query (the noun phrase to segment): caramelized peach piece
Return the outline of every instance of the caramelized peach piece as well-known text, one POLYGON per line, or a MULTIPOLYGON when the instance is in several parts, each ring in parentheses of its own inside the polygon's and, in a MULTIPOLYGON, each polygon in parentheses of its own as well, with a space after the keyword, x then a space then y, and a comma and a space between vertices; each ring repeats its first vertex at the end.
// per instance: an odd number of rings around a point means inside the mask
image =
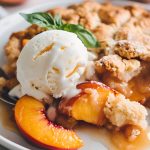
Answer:
POLYGON ((80 120, 97 125, 103 125, 105 121, 105 116, 103 111, 105 104, 105 103, 110 92, 115 92, 105 85, 101 83, 95 82, 86 82, 81 84, 80 84, 76 87, 79 89, 81 89, 81 93, 78 95, 74 97, 69 100, 62 100, 62 101, 59 106, 59 110, 60 112, 68 115, 71 116, 77 120, 80 120))
POLYGON ((40 146, 47 149, 53 149, 67 150, 73 150, 77 149, 82 146, 83 143, 82 142, 72 130, 68 130, 63 128, 64 127, 54 125, 53 123, 48 120, 45 114, 45 109, 43 104, 39 101, 33 98, 28 96, 24 96, 18 101, 15 107, 15 119, 18 126, 20 130, 27 139, 40 146))
POLYGON ((22 41, 22 45, 23 47, 28 43, 29 39, 23 39, 22 41))

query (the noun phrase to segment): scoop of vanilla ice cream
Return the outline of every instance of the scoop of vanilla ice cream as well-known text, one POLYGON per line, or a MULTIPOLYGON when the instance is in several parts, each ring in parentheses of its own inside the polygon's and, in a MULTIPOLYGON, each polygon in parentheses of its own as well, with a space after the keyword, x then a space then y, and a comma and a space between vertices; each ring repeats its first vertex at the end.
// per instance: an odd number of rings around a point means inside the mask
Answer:
POLYGON ((34 97, 38 99, 48 99, 51 94, 56 98, 67 95, 69 90, 77 85, 81 77, 84 73, 87 65, 88 59, 88 53, 86 48, 76 34, 60 30, 49 30, 51 31, 46 31, 36 36, 30 40, 22 50, 17 62, 17 78, 21 85, 22 94, 26 94, 34 97))

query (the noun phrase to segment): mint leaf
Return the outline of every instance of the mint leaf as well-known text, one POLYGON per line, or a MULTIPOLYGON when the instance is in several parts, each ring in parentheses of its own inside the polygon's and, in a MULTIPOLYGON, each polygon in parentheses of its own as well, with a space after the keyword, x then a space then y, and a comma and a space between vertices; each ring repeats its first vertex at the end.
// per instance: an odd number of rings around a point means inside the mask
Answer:
POLYGON ((27 21, 32 24, 36 24, 49 30, 55 29, 60 30, 64 30, 66 31, 75 33, 78 37, 83 43, 87 48, 94 48, 99 47, 99 43, 95 37, 90 31, 86 30, 83 26, 79 25, 71 24, 65 24, 63 23, 61 18, 60 15, 55 15, 54 18, 51 14, 47 13, 39 12, 35 12, 37 13, 25 14, 21 13, 20 15, 27 21))
POLYGON ((49 26, 55 25, 54 18, 49 14, 48 13, 36 12, 37 13, 26 14, 20 13, 21 16, 27 21, 32 24, 36 24, 42 27, 46 27, 47 28, 49 26))
POLYGON ((62 26, 63 24, 62 20, 60 16, 60 14, 59 16, 58 14, 54 16, 54 21, 56 26, 62 26))
POLYGON ((79 25, 71 24, 64 24, 61 28, 61 29, 66 31, 75 33, 78 37, 84 44, 87 48, 94 48, 99 47, 99 43, 95 37, 90 31, 86 30, 83 26, 79 25))

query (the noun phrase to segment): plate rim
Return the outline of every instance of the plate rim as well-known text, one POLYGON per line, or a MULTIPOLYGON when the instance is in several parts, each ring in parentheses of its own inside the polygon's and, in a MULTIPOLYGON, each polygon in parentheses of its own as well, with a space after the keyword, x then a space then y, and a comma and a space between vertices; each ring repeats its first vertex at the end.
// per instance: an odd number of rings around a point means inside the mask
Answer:
MULTIPOLYGON (((22 22, 23 20, 19 15, 20 12, 24 12, 27 13, 39 10, 42 11, 42 10, 46 10, 61 4, 69 5, 73 3, 78 3, 84 1, 82 0, 61 0, 57 1, 51 1, 44 4, 39 4, 35 6, 25 9, 20 10, 0 20, 0 27, 3 27, 4 32, 5 31, 7 30, 7 26, 2 26, 5 24, 12 21, 13 18, 18 18, 17 22, 22 22)), ((31 150, 27 148, 12 141, 4 137, 0 134, 0 144, 5 147, 9 148, 11 146, 14 150, 15 147, 15 150, 17 149, 22 150, 31 150), (8 146, 9 144, 9 147, 8 146)), ((112 4, 119 5, 128 5, 135 4, 143 6, 145 9, 150 10, 150 4, 148 7, 147 4, 139 3, 140 2, 126 1, 127 0, 123 1, 116 0, 114 1, 115 0, 111 1, 112 4)), ((96 0, 101 3, 102 2, 104 1, 102 0, 96 0)), ((16 22, 13 23, 16 24, 16 22)))

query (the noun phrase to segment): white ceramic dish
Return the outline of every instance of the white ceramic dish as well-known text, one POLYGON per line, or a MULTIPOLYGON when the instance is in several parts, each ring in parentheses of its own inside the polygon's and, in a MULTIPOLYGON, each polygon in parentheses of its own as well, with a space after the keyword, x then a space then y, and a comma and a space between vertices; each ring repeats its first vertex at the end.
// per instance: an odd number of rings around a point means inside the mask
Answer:
MULTIPOLYGON (((3 64, 5 60, 5 57, 3 52, 3 48, 9 37, 12 32, 18 31, 21 29, 22 29, 29 25, 27 24, 17 13, 8 17, 7 17, 0 21, 0 64, 3 64)), ((105 138, 101 136, 103 135, 101 134, 105 134, 105 131, 101 131, 101 130, 94 127, 88 127, 86 128, 81 128, 77 130, 77 132, 79 135, 84 141, 85 145, 81 150, 105 150, 109 148, 104 144, 105 138)), ((35 150, 41 150, 27 143, 22 137, 19 133, 16 133, 10 130, 9 130, 3 126, 1 120, 0 121, 0 144, 12 150, 30 150, 28 149, 35 150)), ((32 12, 48 10, 49 9, 58 6, 66 6, 75 3, 81 2, 83 0, 56 0, 51 2, 26 10, 20 12, 32 12)), ((119 1, 117 2, 113 2, 120 5, 127 5, 132 2, 128 2, 124 1, 124 2, 119 1)), ((148 9, 150 9, 150 6, 146 5, 144 6, 148 9)))

